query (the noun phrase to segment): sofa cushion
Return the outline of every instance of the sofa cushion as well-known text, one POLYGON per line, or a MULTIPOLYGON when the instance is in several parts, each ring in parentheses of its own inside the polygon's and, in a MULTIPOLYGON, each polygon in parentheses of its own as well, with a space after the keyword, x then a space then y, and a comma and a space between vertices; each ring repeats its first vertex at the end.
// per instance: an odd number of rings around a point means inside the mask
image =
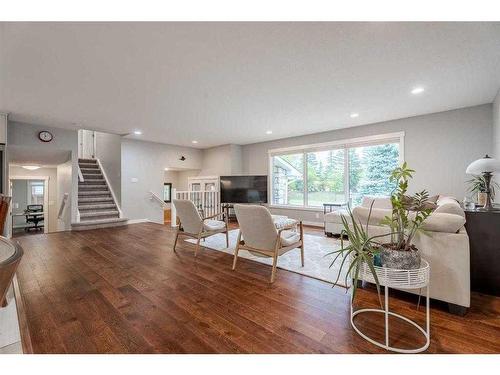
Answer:
POLYGON ((450 233, 457 233, 464 225, 466 221, 464 217, 456 214, 446 213, 439 213, 435 211, 424 221, 422 228, 428 231, 450 233))
MULTIPOLYGON (((422 227, 424 230, 436 232, 455 233, 463 227, 465 223, 465 218, 457 214, 443 213, 437 213, 434 211, 425 221, 422 227)), ((370 218, 369 225, 374 226, 379 226, 382 220, 387 216, 391 216, 391 210, 377 209, 373 209, 370 218)), ((360 207, 354 207, 353 214, 357 221, 363 225, 367 225, 366 224, 370 210, 370 208, 360 207)), ((409 217, 410 219, 415 217, 415 212, 410 212, 409 217)))
POLYGON ((442 213, 453 214, 461 216, 465 219, 465 214, 459 203, 453 198, 452 197, 440 196, 440 197, 437 202, 438 207, 434 210, 434 213, 442 213))
POLYGON ((373 208, 382 209, 392 209, 392 205, 389 197, 378 197, 364 196, 362 202, 361 206, 368 208, 370 208, 370 207, 373 201, 373 208))
POLYGON ((369 225, 380 225, 381 221, 387 216, 391 217, 392 209, 373 209, 370 215, 370 208, 359 206, 353 209, 353 214, 358 223, 361 223, 362 225, 366 225, 369 215, 370 217, 369 225))

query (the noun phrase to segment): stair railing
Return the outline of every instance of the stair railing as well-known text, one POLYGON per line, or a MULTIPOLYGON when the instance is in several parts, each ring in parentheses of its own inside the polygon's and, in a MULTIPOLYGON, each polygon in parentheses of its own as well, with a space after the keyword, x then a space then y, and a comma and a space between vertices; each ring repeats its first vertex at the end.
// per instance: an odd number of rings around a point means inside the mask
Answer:
POLYGON ((84 178, 79 165, 78 166, 78 174, 79 182, 84 182, 84 178))
POLYGON ((58 219, 62 220, 63 219, 63 215, 65 210, 69 195, 68 193, 64 193, 58 213, 58 219))
MULTIPOLYGON (((199 212, 202 217, 206 217, 214 215, 221 212, 220 195, 219 191, 215 190, 197 191, 177 191, 176 189, 172 189, 172 198, 177 199, 191 200, 195 205, 199 212)), ((176 226, 177 220, 175 206, 176 205, 172 205, 171 214, 171 220, 172 226, 176 226)))
POLYGON ((114 202, 119 212, 119 218, 123 218, 123 214, 119 203, 116 198, 116 196, 107 176, 105 170, 102 165, 99 158, 94 159, 96 160, 98 164, 102 174, 104 178, 112 196, 114 202))

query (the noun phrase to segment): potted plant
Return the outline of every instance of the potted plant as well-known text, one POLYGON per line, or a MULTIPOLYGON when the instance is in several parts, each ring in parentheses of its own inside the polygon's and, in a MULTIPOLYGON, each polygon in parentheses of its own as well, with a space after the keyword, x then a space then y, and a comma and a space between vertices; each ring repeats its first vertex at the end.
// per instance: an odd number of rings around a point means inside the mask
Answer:
POLYGON ((413 242, 415 235, 419 232, 423 232, 422 227, 423 223, 431 213, 432 209, 428 203, 428 192, 424 190, 411 196, 407 195, 408 185, 409 180, 413 177, 414 170, 409 169, 406 162, 402 166, 395 169, 389 179, 397 184, 391 195, 392 211, 391 216, 386 216, 382 223, 386 225, 391 229, 390 242, 382 244, 380 255, 382 266, 391 268, 402 269, 415 269, 420 267, 421 258, 418 250, 415 246, 413 242))
POLYGON ((367 224, 364 226, 356 221, 349 205, 348 208, 348 213, 352 226, 346 217, 341 216, 343 228, 340 234, 341 242, 341 249, 332 252, 325 255, 335 255, 330 265, 330 269, 338 258, 342 257, 341 263, 338 272, 337 278, 332 286, 337 285, 340 279, 342 268, 348 267, 345 279, 346 286, 350 277, 353 282, 353 293, 352 298, 354 299, 358 285, 361 267, 363 263, 367 264, 374 279, 379 297, 379 301, 382 307, 380 295, 380 286, 375 267, 374 261, 380 252, 382 246, 376 239, 387 236, 387 234, 375 236, 369 236, 368 231, 368 223, 372 212, 373 202, 371 204, 367 224), (348 237, 348 241, 344 241, 344 237, 348 237))
MULTIPOLYGON (((479 175, 472 178, 466 181, 469 185, 467 191, 468 193, 477 194, 477 201, 478 205, 483 206, 485 205, 487 195, 486 190, 486 181, 483 175, 479 175)), ((490 189, 491 199, 494 200, 495 196, 495 188, 500 188, 497 182, 492 181, 490 184, 490 189)))

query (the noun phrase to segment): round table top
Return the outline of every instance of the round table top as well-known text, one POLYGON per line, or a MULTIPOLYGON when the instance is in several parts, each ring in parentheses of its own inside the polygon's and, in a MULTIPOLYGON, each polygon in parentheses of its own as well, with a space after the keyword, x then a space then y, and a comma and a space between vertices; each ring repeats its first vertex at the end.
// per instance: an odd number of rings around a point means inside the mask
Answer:
POLYGON ((13 257, 16 252, 16 246, 12 242, 7 239, 3 237, 0 237, 0 266, 9 259, 13 257))

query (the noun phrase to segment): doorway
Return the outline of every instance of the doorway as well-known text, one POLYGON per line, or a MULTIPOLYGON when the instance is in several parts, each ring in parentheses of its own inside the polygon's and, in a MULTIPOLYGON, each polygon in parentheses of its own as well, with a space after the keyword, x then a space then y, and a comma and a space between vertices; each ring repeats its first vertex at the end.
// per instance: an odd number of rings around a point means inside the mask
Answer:
POLYGON ((78 132, 78 141, 79 145, 78 152, 78 157, 82 159, 94 159, 96 152, 96 132, 90 130, 80 129, 78 132))
POLYGON ((12 233, 12 237, 17 237, 22 235, 31 234, 48 233, 49 212, 48 208, 49 184, 49 177, 41 176, 26 176, 22 177, 10 178, 10 190, 12 198, 12 214, 11 212, 12 223, 11 227, 12 233))

